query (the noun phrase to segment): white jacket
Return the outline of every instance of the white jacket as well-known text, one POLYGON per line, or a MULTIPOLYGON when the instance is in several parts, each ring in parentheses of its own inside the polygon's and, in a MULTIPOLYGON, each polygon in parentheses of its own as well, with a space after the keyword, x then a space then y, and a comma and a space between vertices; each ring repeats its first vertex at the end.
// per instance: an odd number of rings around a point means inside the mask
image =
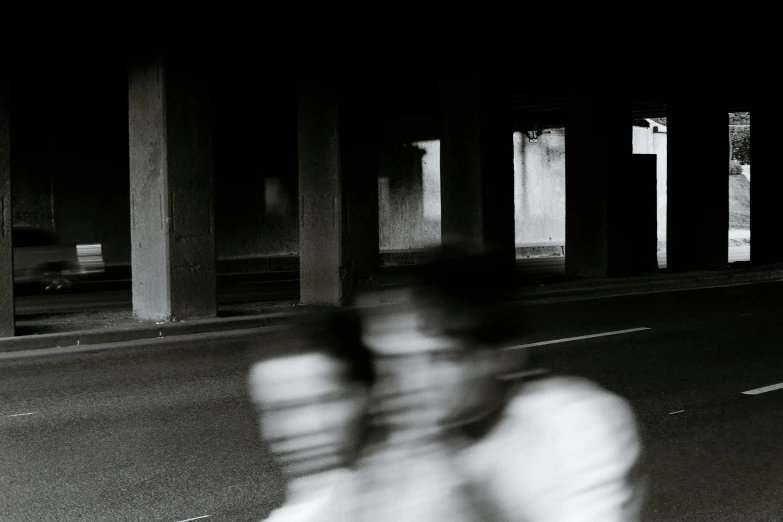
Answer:
POLYGON ((504 520, 518 522, 635 522, 640 520, 644 486, 638 470, 642 447, 634 414, 625 400, 584 379, 565 377, 548 377, 527 383, 509 404, 502 420, 484 437, 462 453, 465 468, 489 503, 497 507, 504 520))
POLYGON ((293 487, 289 487, 288 498, 284 505, 272 511, 263 522, 328 522, 348 519, 353 500, 352 485, 353 485, 352 472, 346 469, 337 469, 317 476, 307 477, 297 481, 293 487))

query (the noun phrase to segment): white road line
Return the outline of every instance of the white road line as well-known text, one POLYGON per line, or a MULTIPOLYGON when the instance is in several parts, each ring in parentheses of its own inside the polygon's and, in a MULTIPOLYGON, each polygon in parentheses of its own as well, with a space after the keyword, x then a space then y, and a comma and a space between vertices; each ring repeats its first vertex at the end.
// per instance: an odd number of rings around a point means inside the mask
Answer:
POLYGON ((681 413, 685 411, 686 410, 677 410, 679 411, 670 412, 669 415, 671 415, 681 413))
POLYGON ((504 350, 513 350, 538 346, 563 343, 608 336, 651 330, 651 328, 645 327, 636 328, 616 331, 606 332, 595 334, 573 337, 552 340, 532 343, 509 347, 505 347, 504 350))
POLYGON ((778 384, 768 386, 747 391, 742 392, 742 394, 751 395, 756 395, 781 389, 783 389, 783 382, 778 384))
POLYGON ((201 516, 187 519, 179 521, 180 522, 193 522, 191 521, 199 520, 211 517, 211 515, 203 515, 205 516, 201 516))
MULTIPOLYGON (((727 282, 710 285, 685 288, 667 288, 651 290, 624 292, 599 295, 590 295, 566 297, 567 296, 544 298, 535 298, 535 294, 530 294, 533 299, 516 301, 513 305, 524 306, 537 306, 547 304, 557 304, 565 302, 572 302, 590 300, 606 299, 664 293, 683 292, 689 292, 712 289, 753 285, 769 283, 770 281, 751 281, 749 282, 727 282)), ((771 282, 783 282, 783 279, 773 279, 771 282)))
POLYGON ((518 379, 540 375, 546 374, 549 371, 545 369, 537 369, 525 371, 504 375, 500 377, 503 380, 511 380, 518 379))
POLYGON ((8 417, 13 417, 24 416, 33 415, 37 412, 30 412, 26 413, 21 413, 8 415, 8 417))

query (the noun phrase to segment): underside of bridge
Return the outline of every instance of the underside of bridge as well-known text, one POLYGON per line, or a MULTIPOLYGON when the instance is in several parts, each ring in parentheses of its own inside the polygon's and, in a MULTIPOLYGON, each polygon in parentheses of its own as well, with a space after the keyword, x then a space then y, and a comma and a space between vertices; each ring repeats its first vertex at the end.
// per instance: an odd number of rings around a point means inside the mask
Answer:
MULTIPOLYGON (((4 15, 0 64, 0 335, 14 334, 11 179, 36 170, 56 171, 73 204, 90 208, 106 239, 129 227, 135 315, 152 321, 215 316, 215 214, 225 207, 259 206, 257 181, 239 172, 248 166, 295 173, 302 302, 343 306, 362 290, 378 284, 378 160, 388 144, 440 139, 442 239, 507 252, 513 261, 514 240, 512 133, 538 128, 566 127, 566 267, 573 276, 612 276, 637 274, 655 252, 654 241, 631 257, 622 246, 629 228, 647 222, 624 194, 646 202, 655 185, 627 181, 651 175, 655 164, 632 155, 630 123, 640 118, 667 117, 669 133, 669 266, 674 270, 719 268, 726 263, 727 177, 710 173, 726 168, 728 112, 754 111, 754 261, 783 262, 777 231, 783 218, 772 197, 782 182, 771 172, 777 67, 770 41, 751 34, 741 50, 721 33, 624 31, 537 29, 536 18, 520 10, 451 11, 397 8, 377 11, 303 6, 290 3, 248 9, 222 5, 109 7, 77 13, 73 7, 4 15), (129 181, 129 194, 95 197, 91 191, 111 175, 129 181), (272 156, 259 152, 250 134, 278 143, 272 156), (217 187, 232 187, 237 197, 230 203, 219 203, 213 194, 217 187), (739 67, 751 81, 730 81, 739 67), (108 211, 123 215, 116 220, 100 220, 108 211), (693 124, 707 130, 695 137, 689 130, 693 124), (84 169, 86 159, 101 168, 84 169)), ((65 200, 52 206, 53 214, 70 215, 65 200)))

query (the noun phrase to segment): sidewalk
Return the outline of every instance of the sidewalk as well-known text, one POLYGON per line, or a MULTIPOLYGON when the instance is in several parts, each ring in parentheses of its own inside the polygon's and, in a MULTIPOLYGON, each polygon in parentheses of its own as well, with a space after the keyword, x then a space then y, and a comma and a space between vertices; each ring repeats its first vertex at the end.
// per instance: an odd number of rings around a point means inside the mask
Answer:
MULTIPOLYGON (((94 311, 84 311, 65 313, 28 314, 17 319, 17 337, 0 338, 0 352, 14 352, 46 348, 116 343, 212 332, 229 332, 239 330, 260 329, 288 324, 299 313, 308 308, 299 305, 295 299, 286 300, 221 304, 217 318, 156 324, 135 320, 127 307, 123 306, 94 311)), ((628 278, 568 278, 563 274, 540 275, 532 278, 521 273, 521 279, 525 284, 518 286, 514 294, 514 305, 539 305, 576 300, 595 299, 620 296, 777 281, 783 281, 783 264, 760 267, 735 264, 725 270, 692 272, 684 274, 660 274, 628 278)))

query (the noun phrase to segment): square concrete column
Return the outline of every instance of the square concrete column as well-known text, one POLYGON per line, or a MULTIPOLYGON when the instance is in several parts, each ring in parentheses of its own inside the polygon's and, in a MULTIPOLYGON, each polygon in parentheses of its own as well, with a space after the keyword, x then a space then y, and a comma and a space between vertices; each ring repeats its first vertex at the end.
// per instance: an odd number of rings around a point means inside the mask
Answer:
MULTIPOLYGON (((752 169, 752 178, 750 186, 751 224, 751 260, 754 264, 783 263, 783 207, 780 203, 780 194, 783 194, 783 178, 780 174, 780 157, 776 151, 780 149, 780 133, 778 128, 781 124, 779 100, 775 93, 758 92, 751 107, 752 169)), ((776 86, 778 82, 775 78, 766 78, 767 82, 758 85, 776 86)))
POLYGON ((0 337, 14 336, 15 331, 14 290, 13 281, 12 210, 10 146, 10 107, 7 63, 0 55, 0 337))
POLYGON ((667 197, 667 266, 670 271, 686 271, 721 268, 728 264, 728 231, 729 227, 728 170, 730 151, 728 112, 725 102, 719 97, 711 97, 706 87, 702 95, 692 94, 672 97, 667 104, 668 154, 667 197))
POLYGON ((369 72, 353 67, 343 66, 330 60, 314 64, 303 65, 298 72, 298 121, 300 214, 299 218, 300 258, 300 299, 303 304, 338 306, 350 305, 358 292, 374 290, 378 285, 377 275, 379 264, 378 191, 378 119, 375 114, 374 85, 369 72))
POLYGON ((513 127, 508 83, 498 69, 486 65, 476 63, 444 70, 442 79, 440 164, 441 168, 441 235, 443 244, 457 244, 474 251, 491 251, 499 253, 507 262, 508 269, 513 270, 515 256, 514 215, 514 166, 513 127))
POLYGON ((635 198, 629 191, 634 185, 628 181, 632 173, 632 105, 621 76, 612 74, 608 64, 586 65, 573 61, 570 66, 570 86, 566 102, 565 154, 566 158, 566 274, 573 276, 601 277, 627 275, 633 272, 630 244, 624 225, 629 221, 629 205, 624 205, 625 198, 635 198))
POLYGON ((623 270, 629 275, 650 274, 658 272, 657 251, 658 247, 657 226, 657 207, 658 203, 657 184, 657 154, 633 154, 630 175, 625 177, 626 183, 619 183, 620 191, 618 200, 625 218, 613 220, 611 224, 618 227, 616 243, 627 253, 622 257, 626 264, 623 270), (627 242, 628 247, 623 246, 627 242))
POLYGON ((159 56, 132 61, 129 73, 129 124, 133 314, 141 319, 161 321, 211 317, 216 315, 216 264, 213 211, 213 166, 210 73, 204 57, 159 56))

